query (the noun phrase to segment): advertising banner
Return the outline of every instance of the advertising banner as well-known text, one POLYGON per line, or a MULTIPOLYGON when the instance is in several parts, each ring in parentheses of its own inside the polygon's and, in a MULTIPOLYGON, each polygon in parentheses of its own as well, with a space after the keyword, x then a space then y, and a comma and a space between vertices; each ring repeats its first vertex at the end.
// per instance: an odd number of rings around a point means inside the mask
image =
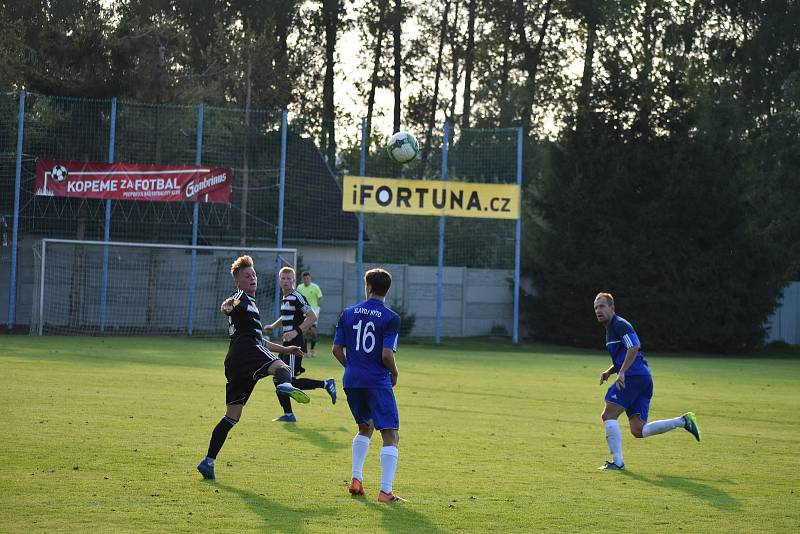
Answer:
POLYGON ((344 176, 342 204, 342 210, 352 212, 366 212, 411 215, 437 215, 480 218, 515 219, 519 218, 519 185, 498 184, 392 179, 352 176, 344 176))
POLYGON ((214 203, 228 203, 230 198, 232 175, 232 169, 200 166, 162 166, 116 163, 112 164, 38 159, 36 169, 36 194, 41 195, 80 198, 172 202, 191 201, 214 203))

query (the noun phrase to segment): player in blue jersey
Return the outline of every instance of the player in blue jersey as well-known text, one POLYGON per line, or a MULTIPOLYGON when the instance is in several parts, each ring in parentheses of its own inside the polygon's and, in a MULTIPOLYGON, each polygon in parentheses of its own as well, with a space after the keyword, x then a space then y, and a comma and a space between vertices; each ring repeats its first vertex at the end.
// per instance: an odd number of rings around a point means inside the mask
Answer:
POLYGON ((385 297, 391 285, 391 274, 382 269, 371 269, 365 275, 365 293, 369 299, 343 311, 336 327, 332 353, 345 369, 343 383, 349 406, 359 430, 352 442, 352 478, 348 488, 351 495, 364 495, 363 482, 363 468, 374 429, 379 429, 383 442, 380 458, 381 462, 381 483, 378 498, 379 502, 404 502, 391 490, 398 463, 399 417, 393 389, 397 382, 398 372, 395 360, 400 320, 397 314, 385 306, 385 297))
POLYGON ((678 428, 684 428, 700 442, 700 432, 695 415, 691 412, 672 419, 648 422, 649 407, 653 392, 653 380, 638 337, 631 324, 623 318, 616 315, 613 296, 605 291, 596 295, 594 302, 594 309, 597 320, 606 327, 606 346, 611 356, 612 365, 601 374, 600 381, 601 386, 612 374, 617 373, 617 380, 608 388, 605 398, 606 405, 602 415, 606 434, 606 438, 612 459, 598 469, 620 470, 624 468, 621 431, 617 419, 624 412, 628 415, 631 434, 638 438, 643 438, 662 433, 678 428))

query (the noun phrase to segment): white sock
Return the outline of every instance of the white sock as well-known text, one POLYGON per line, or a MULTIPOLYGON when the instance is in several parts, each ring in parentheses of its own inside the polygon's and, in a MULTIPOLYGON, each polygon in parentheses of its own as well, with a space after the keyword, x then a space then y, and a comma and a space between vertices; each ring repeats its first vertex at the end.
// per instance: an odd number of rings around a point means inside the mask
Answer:
POLYGON ((211 458, 207 456, 206 458, 206 462, 213 467, 215 464, 216 460, 215 458, 211 458))
POLYGON ((381 479, 380 490, 386 493, 391 493, 393 481, 396 472, 398 461, 398 448, 394 446, 384 446, 381 450, 381 479))
POLYGON ((352 443, 352 477, 357 479, 363 482, 363 467, 368 451, 370 444, 370 439, 360 434, 356 434, 352 443))
POLYGON ((682 416, 677 418, 650 422, 646 424, 643 428, 642 436, 647 437, 654 435, 661 434, 677 428, 684 428, 686 423, 682 416))
POLYGON ((618 421, 613 419, 604 421, 607 442, 609 450, 612 456, 612 462, 620 466, 623 465, 622 444, 622 439, 621 432, 618 421))

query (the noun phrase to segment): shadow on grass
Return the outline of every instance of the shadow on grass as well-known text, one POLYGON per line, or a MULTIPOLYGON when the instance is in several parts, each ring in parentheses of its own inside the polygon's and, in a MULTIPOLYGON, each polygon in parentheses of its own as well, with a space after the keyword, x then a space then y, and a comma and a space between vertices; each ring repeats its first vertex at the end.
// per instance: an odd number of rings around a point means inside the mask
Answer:
POLYGON ((332 452, 339 451, 350 444, 345 440, 331 438, 331 434, 336 431, 344 431, 345 429, 341 427, 324 432, 319 429, 311 428, 303 426, 298 426, 294 423, 283 424, 283 429, 300 437, 305 441, 315 446, 321 450, 327 452, 332 452))
POLYGON ((306 532, 306 523, 309 518, 327 516, 331 517, 335 516, 335 509, 317 506, 309 507, 300 499, 296 508, 289 507, 268 499, 254 491, 241 489, 225 485, 218 482, 212 482, 214 487, 237 496, 256 514, 264 520, 265 531, 272 532, 284 532, 291 533, 306 532))
MULTIPOLYGON (((679 491, 703 500, 717 508, 728 510, 738 509, 741 505, 739 501, 723 490, 700 481, 684 477, 669 476, 661 475, 651 478, 626 469, 619 472, 623 475, 638 481, 647 483, 655 486, 679 491)), ((731 481, 722 481, 729 483, 731 481)))
POLYGON ((373 512, 380 513, 383 528, 388 532, 395 533, 407 533, 414 534, 425 533, 442 534, 447 531, 442 530, 431 522, 425 515, 413 510, 413 503, 378 503, 375 495, 367 497, 353 497, 353 500, 361 504, 366 508, 373 512))

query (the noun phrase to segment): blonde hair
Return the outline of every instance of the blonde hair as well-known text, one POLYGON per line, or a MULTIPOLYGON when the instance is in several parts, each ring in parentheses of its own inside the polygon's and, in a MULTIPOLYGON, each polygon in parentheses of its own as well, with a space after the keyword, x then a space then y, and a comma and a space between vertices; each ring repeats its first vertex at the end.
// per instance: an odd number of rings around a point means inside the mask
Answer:
POLYGON ((237 258, 231 265, 230 272, 231 276, 235 278, 236 275, 240 269, 248 267, 255 267, 252 258, 248 255, 244 255, 237 258))
POLYGON ((284 266, 286 267, 281 268, 279 272, 279 276, 287 272, 291 272, 293 276, 297 276, 295 275, 295 271, 292 267, 288 266, 284 266))
POLYGON ((600 292, 596 295, 595 300, 596 300, 601 297, 605 298, 607 302, 608 305, 613 308, 614 306, 614 298, 610 292, 600 292))

